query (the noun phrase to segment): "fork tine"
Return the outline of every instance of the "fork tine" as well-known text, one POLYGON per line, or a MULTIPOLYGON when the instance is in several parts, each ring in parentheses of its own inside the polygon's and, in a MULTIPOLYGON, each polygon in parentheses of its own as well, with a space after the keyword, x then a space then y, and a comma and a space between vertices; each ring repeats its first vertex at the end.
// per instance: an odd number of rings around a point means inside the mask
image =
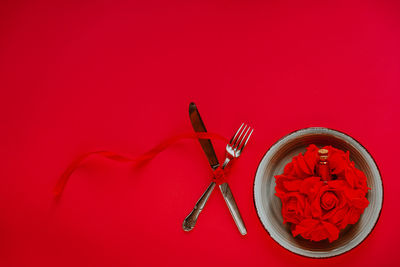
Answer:
POLYGON ((247 127, 247 125, 244 125, 244 126, 241 131, 238 137, 234 140, 234 144, 232 144, 232 148, 236 148, 238 143, 239 143, 241 139, 243 134, 245 131, 247 127))
POLYGON ((237 136, 244 124, 243 122, 235 134, 231 139, 229 143, 232 145, 233 142, 237 136))
POLYGON ((236 145, 235 149, 239 149, 239 146, 240 148, 243 142, 246 138, 247 133, 248 133, 251 128, 249 126, 246 131, 242 137, 240 141, 239 143, 238 141, 237 147, 236 145))
POLYGON ((242 151, 247 144, 248 141, 254 130, 255 129, 252 129, 247 138, 245 142, 239 149, 240 153, 242 151))

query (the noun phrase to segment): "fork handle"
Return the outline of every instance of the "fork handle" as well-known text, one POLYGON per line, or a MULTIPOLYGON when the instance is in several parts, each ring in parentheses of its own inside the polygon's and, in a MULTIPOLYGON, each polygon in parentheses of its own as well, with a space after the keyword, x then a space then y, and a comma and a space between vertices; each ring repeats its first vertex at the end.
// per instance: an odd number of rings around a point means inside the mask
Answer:
POLYGON ((219 185, 220 190, 223 196, 231 214, 239 231, 242 235, 246 235, 247 231, 240 213, 237 205, 230 188, 227 182, 219 185))
POLYGON ((189 215, 184 219, 182 227, 184 231, 191 231, 194 227, 197 221, 198 217, 203 209, 207 201, 215 187, 216 183, 215 182, 211 182, 207 189, 196 203, 195 206, 189 215))

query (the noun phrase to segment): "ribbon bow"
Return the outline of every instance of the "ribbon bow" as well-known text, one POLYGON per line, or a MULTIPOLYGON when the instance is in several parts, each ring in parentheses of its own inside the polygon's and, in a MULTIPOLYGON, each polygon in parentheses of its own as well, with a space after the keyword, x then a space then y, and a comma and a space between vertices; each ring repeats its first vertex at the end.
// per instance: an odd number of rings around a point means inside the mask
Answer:
POLYGON ((213 176, 212 180, 218 185, 225 183, 226 181, 225 171, 221 168, 223 167, 219 167, 213 171, 213 176))

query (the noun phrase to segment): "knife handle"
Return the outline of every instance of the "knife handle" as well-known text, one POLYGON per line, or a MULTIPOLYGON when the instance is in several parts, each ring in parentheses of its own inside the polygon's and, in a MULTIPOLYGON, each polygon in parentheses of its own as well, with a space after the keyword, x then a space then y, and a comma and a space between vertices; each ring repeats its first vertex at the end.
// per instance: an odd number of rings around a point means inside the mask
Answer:
POLYGON ((191 231, 194 227, 197 221, 199 215, 203 209, 207 201, 215 187, 216 183, 215 182, 211 182, 207 189, 196 203, 195 207, 193 209, 189 215, 184 219, 183 224, 182 226, 184 231, 191 231))
POLYGON ((223 196, 231 214, 234 220, 239 231, 242 235, 246 235, 247 231, 240 213, 230 188, 228 184, 224 183, 219 185, 220 190, 223 196))

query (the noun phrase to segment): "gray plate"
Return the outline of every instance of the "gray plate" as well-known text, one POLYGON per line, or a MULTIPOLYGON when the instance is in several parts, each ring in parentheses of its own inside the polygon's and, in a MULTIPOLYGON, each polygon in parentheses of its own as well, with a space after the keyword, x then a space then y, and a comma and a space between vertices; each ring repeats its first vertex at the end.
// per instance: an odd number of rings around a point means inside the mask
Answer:
POLYGON ((273 239, 282 246, 292 252, 303 256, 315 258, 325 258, 339 255, 352 249, 362 242, 367 237, 374 227, 379 217, 383 202, 383 187, 380 173, 374 160, 364 147, 351 137, 343 133, 327 128, 308 128, 299 130, 288 135, 281 139, 269 149, 259 164, 255 177, 254 186, 254 202, 260 220, 265 228, 273 239), (289 230, 289 226, 283 224, 281 212, 281 203, 279 198, 275 196, 275 175, 283 173, 284 166, 291 161, 292 157, 300 153, 304 153, 309 144, 314 144, 320 147, 327 145, 331 145, 341 150, 350 152, 350 159, 355 162, 356 167, 364 172, 367 178, 368 185, 371 189, 367 195, 370 204, 365 210, 360 219, 355 225, 351 225, 344 229, 340 234, 339 239, 331 243, 326 240, 318 242, 309 241, 299 237, 294 238, 289 230))

